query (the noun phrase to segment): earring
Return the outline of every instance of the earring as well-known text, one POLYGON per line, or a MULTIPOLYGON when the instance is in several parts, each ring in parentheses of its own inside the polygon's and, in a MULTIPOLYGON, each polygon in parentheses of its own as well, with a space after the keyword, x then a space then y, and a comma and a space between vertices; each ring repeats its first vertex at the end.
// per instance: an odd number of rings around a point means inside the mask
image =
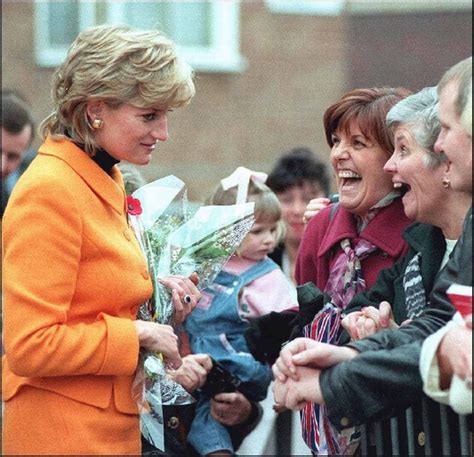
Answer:
POLYGON ((447 178, 443 178, 442 184, 444 188, 449 188, 450 186, 450 180, 447 178))
POLYGON ((92 123, 92 129, 97 130, 102 128, 104 124, 104 121, 102 119, 96 118, 98 119, 94 119, 94 121, 92 123))

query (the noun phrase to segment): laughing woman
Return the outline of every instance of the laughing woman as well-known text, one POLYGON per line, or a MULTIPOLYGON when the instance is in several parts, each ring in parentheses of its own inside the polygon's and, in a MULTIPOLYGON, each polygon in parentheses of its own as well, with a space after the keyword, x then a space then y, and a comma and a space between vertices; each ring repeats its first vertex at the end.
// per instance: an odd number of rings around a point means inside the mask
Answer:
MULTIPOLYGON (((157 143, 168 140, 167 110, 187 104, 195 93, 191 68, 177 56, 174 45, 158 31, 136 31, 120 26, 100 26, 83 31, 71 46, 65 62, 55 73, 52 93, 55 110, 40 126, 44 140, 37 156, 16 186, 7 206, 3 221, 3 262, 4 324, 3 397, 5 404, 3 423, 3 455, 112 455, 141 454, 137 404, 130 393, 140 347, 159 352, 176 367, 181 363, 176 336, 170 326, 137 320, 137 308, 151 296, 152 286, 144 257, 127 221, 125 193, 122 176, 116 164, 121 161, 142 165, 149 164, 157 143)), ((182 321, 201 296, 189 278, 174 277, 162 280, 172 291, 176 322, 182 321)))
POLYGON ((311 280, 323 291, 328 293, 334 304, 343 309, 357 292, 372 285, 381 269, 391 265, 406 252, 406 245, 401 236, 402 229, 410 222, 405 215, 399 192, 394 191, 390 177, 383 170, 384 165, 393 153, 393 136, 385 124, 385 115, 396 103, 409 94, 407 89, 359 89, 348 93, 325 111, 324 124, 327 142, 331 148, 330 158, 336 177, 340 202, 323 209, 309 222, 302 240, 296 266, 296 278, 299 285, 311 280), (356 282, 342 283, 345 271, 343 267, 348 264, 347 260, 355 260, 350 265, 361 266, 354 271, 356 282))
MULTIPOLYGON (((404 213, 400 192, 394 191, 390 176, 384 172, 383 167, 394 151, 393 134, 385 125, 386 113, 398 102, 409 94, 408 90, 400 88, 372 88, 352 90, 327 109, 324 116, 325 136, 331 149, 330 160, 336 176, 339 202, 322 209, 308 224, 301 243, 296 266, 296 281, 300 285, 310 281, 329 296, 332 306, 319 312, 311 323, 304 328, 304 335, 320 341, 337 344, 340 326, 341 313, 355 294, 371 287, 382 269, 389 267, 407 252, 407 245, 402 236, 402 231, 410 222, 404 213), (327 327, 330 318, 332 323, 327 327)), ((321 452, 320 444, 311 432, 303 438, 315 454, 321 452)), ((314 417, 309 403, 303 417, 314 417)), ((317 424, 305 425, 302 430, 314 430, 317 424)))

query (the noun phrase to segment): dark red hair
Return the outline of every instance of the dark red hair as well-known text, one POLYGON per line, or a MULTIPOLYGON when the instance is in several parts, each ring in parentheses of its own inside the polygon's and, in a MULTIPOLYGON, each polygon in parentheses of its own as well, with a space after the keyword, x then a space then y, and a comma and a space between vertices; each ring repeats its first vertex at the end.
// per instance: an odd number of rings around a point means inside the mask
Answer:
POLYGON ((332 147, 333 146, 332 135, 338 129, 348 131, 351 121, 356 121, 362 133, 368 138, 377 142, 390 156, 393 152, 394 147, 393 140, 393 133, 386 126, 386 116, 389 110, 397 103, 412 93, 406 88, 367 88, 365 89, 356 89, 346 93, 343 97, 328 108, 324 115, 324 126, 327 143, 332 147))

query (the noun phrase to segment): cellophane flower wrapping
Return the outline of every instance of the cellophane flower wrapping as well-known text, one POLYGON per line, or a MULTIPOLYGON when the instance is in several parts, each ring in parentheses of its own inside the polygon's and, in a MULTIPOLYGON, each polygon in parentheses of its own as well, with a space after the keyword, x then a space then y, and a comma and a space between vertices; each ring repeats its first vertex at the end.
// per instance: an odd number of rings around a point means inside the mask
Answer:
MULTIPOLYGON (((202 290, 210 284, 241 243, 254 223, 254 203, 245 203, 227 206, 207 206, 197 207, 188 203, 185 183, 174 176, 168 176, 143 186, 133 193, 133 198, 138 199, 141 206, 140 214, 129 213, 130 224, 134 230, 146 258, 153 285, 153 294, 149 301, 139 308, 138 319, 157 322, 161 324, 173 325, 174 308, 170 291, 160 283, 159 279, 174 275, 182 275, 188 277, 195 271, 199 276, 198 288, 202 290)), ((162 405, 181 405, 195 402, 194 398, 179 384, 173 381, 167 373, 166 363, 161 354, 142 350, 140 356, 140 362, 133 388, 133 393, 139 405, 141 430, 144 437, 157 448, 164 451, 164 429, 162 405)))

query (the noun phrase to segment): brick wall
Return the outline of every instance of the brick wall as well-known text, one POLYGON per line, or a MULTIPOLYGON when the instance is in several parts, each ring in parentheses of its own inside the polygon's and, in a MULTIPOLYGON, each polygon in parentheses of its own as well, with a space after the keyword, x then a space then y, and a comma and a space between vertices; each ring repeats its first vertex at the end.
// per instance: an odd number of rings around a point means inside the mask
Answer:
MULTIPOLYGON (((435 84, 443 70, 463 56, 472 37, 464 37, 471 29, 465 13, 449 14, 449 27, 444 27, 442 36, 434 26, 428 35, 439 39, 431 41, 425 37, 429 28, 418 26, 433 18, 430 14, 410 14, 410 42, 422 49, 428 68, 420 68, 416 53, 410 61, 406 58, 406 36, 397 36, 398 27, 390 15, 324 17, 274 14, 269 11, 262 0, 241 2, 241 52, 248 62, 247 70, 238 74, 197 74, 197 95, 188 107, 174 112, 170 117, 170 140, 158 148, 150 166, 142 169, 146 179, 153 179, 173 172, 188 184, 191 199, 201 200, 217 182, 239 165, 268 171, 279 153, 297 145, 312 147, 322 158, 327 158, 329 151, 323 136, 322 116, 326 107, 353 85, 371 85, 375 82, 392 83, 397 62, 402 62, 399 78, 406 78, 411 88, 421 87, 426 83, 435 84), (449 42, 445 52, 439 52, 445 42, 449 42), (385 61, 393 62, 391 67, 386 66, 385 61)), ((38 122, 50 111, 49 87, 52 70, 37 67, 34 62, 33 47, 33 2, 2 1, 3 87, 17 88, 29 99, 38 122)), ((438 15, 436 26, 442 25, 445 15, 438 15)))

